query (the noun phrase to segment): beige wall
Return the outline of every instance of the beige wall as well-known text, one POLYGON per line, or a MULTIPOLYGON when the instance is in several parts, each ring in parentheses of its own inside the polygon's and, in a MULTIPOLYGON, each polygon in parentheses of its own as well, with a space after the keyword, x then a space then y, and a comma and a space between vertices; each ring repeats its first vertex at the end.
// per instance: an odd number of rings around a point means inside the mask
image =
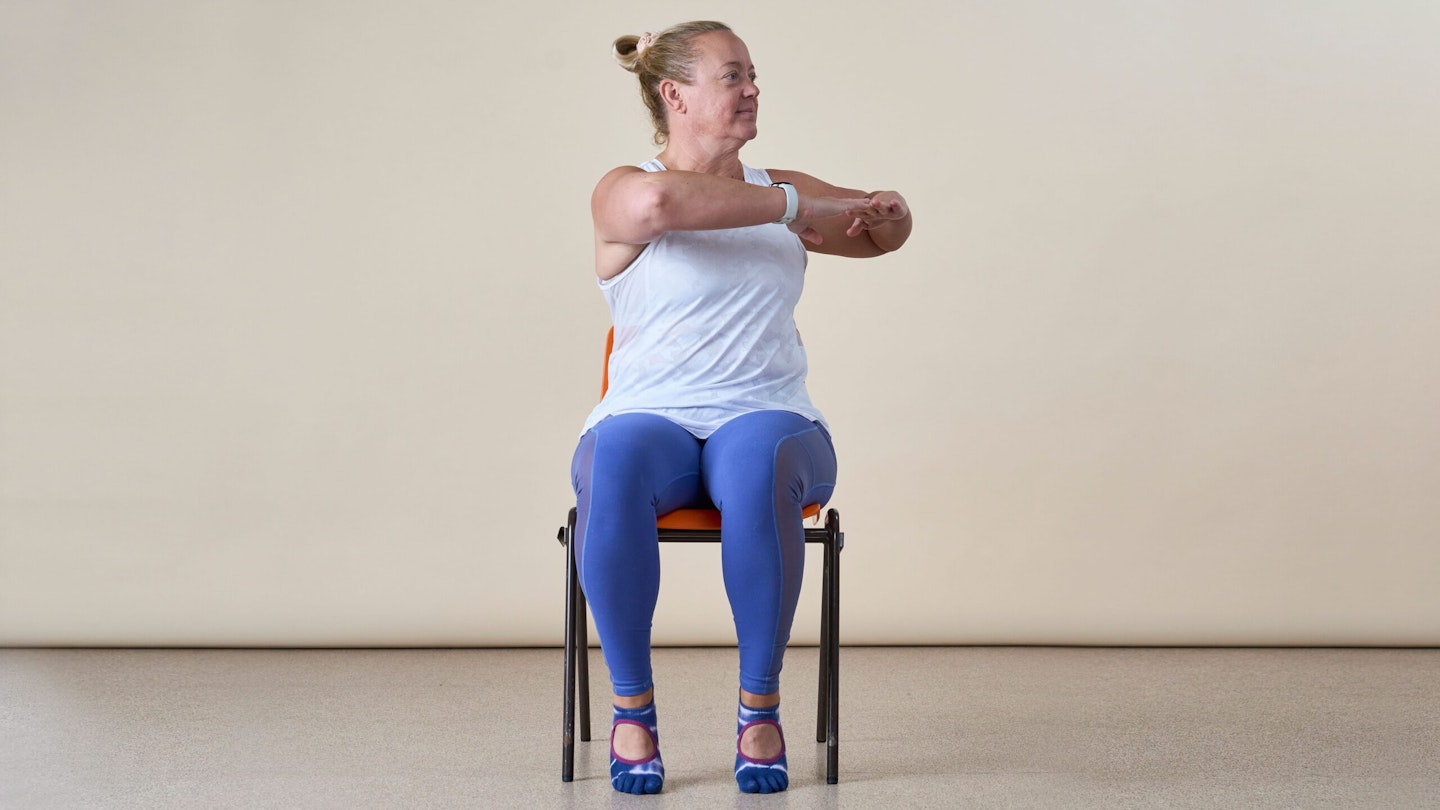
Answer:
MULTIPOLYGON (((594 398, 605 310, 591 279, 587 193, 604 170, 654 154, 632 80, 608 59, 611 37, 721 13, 751 45, 764 87, 760 137, 745 153, 753 165, 800 168, 845 185, 900 188, 918 211, 916 235, 901 254, 867 263, 815 258, 800 318, 812 355, 811 390, 837 431, 845 528, 844 638, 849 642, 1440 644, 1440 156, 1440 16, 1431 2, 977 2, 769 4, 726 11, 692 2, 573 3, 57 2, 0 3, 0 642, 14 644, 558 644, 563 558, 553 536, 571 500, 567 467, 576 432, 594 398)), ((723 643, 730 634, 714 547, 667 549, 657 639, 723 643)), ((814 592, 808 588, 796 639, 814 639, 814 592)))

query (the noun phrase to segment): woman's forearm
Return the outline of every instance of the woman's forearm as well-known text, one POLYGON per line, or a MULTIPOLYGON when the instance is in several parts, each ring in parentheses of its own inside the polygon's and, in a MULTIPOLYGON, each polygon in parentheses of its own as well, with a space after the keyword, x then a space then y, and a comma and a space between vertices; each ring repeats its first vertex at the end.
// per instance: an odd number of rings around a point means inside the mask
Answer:
POLYGON ((729 229, 763 224, 778 221, 786 211, 786 194, 782 189, 758 185, 702 173, 679 171, 650 172, 638 179, 646 186, 640 193, 639 213, 656 235, 669 231, 729 229))

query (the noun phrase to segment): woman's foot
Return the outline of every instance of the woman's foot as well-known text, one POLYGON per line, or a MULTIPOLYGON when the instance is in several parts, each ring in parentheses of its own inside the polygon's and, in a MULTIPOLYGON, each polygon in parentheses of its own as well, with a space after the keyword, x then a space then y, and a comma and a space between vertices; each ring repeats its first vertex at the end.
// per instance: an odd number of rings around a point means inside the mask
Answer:
POLYGON ((735 763, 735 778, 741 791, 747 793, 772 793, 786 790, 788 786, 787 761, 783 733, 779 721, 778 702, 772 706, 761 708, 748 707, 743 701, 739 705, 737 717, 737 751, 735 763))
POLYGON ((612 787, 619 792, 639 795, 659 793, 663 787, 664 768, 658 748, 657 718, 653 700, 641 707, 629 708, 616 705, 611 737, 610 768, 612 787))

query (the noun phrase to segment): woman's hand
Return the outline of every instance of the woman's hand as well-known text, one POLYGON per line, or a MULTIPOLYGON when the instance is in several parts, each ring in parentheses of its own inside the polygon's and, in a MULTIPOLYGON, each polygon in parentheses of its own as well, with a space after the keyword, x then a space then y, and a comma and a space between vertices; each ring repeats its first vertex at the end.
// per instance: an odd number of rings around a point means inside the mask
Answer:
POLYGON ((869 191, 833 185, 805 173, 792 170, 769 169, 772 181, 793 183, 800 196, 797 221, 790 223, 790 229, 801 236, 806 249, 812 252, 856 258, 876 257, 897 250, 906 243, 912 229, 912 211, 906 199, 894 190, 869 191))
POLYGON ((863 209, 853 212, 854 220, 846 231, 847 236, 855 237, 866 231, 882 226, 888 222, 903 219, 910 215, 908 205, 902 196, 896 191, 882 191, 872 195, 863 209))
POLYGON ((845 198, 817 197, 800 194, 796 218, 786 226, 805 241, 818 245, 823 242, 823 237, 814 226, 816 222, 834 217, 845 216, 859 218, 867 215, 872 206, 872 200, 865 198, 845 198))

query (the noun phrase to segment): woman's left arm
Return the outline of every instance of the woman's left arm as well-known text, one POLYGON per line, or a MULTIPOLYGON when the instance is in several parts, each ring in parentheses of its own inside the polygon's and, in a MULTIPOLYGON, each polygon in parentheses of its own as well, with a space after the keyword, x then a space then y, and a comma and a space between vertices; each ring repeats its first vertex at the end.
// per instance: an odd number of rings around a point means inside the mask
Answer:
POLYGON ((868 198, 872 202, 866 211, 856 216, 843 216, 812 222, 811 226, 821 237, 818 243, 808 240, 803 243, 807 250, 820 253, 858 258, 878 256, 899 249, 909 237, 912 226, 911 210, 904 198, 896 191, 868 192, 834 186, 802 172, 783 170, 769 170, 772 182, 790 182, 802 194, 831 197, 868 198))

